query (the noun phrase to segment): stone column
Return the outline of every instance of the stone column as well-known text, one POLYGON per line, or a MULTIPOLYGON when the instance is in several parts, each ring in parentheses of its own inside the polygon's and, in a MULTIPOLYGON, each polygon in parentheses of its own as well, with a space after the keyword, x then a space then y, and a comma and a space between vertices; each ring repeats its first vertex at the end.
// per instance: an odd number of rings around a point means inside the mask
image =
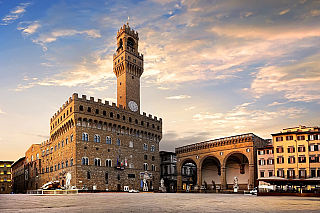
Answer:
POLYGON ((253 189, 254 188, 255 176, 255 169, 254 164, 249 164, 249 181, 250 189, 253 189))
POLYGON ((199 168, 197 168, 197 182, 200 187, 202 184, 202 178, 201 169, 199 168))
POLYGON ((226 168, 227 167, 223 166, 221 168, 221 189, 223 190, 227 189, 226 174, 226 168))
POLYGON ((177 173, 177 192, 182 191, 182 180, 181 169, 180 167, 179 169, 177 165, 178 170, 177 173))

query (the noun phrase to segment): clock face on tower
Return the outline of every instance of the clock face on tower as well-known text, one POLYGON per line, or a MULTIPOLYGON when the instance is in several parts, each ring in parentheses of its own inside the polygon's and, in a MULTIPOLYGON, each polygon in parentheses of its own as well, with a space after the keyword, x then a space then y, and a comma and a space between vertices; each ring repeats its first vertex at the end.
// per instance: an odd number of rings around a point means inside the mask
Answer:
POLYGON ((132 101, 129 101, 128 104, 130 110, 134 112, 136 112, 138 110, 138 106, 136 102, 132 101))

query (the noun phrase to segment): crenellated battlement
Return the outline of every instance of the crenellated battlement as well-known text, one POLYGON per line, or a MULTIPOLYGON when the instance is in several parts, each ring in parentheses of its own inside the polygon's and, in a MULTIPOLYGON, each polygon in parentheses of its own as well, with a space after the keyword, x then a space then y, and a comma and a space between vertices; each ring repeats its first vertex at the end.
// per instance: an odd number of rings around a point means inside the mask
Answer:
MULTIPOLYGON (((50 123, 52 123, 55 119, 59 117, 61 112, 63 112, 64 109, 68 107, 68 106, 72 101, 76 100, 93 104, 95 104, 106 107, 113 108, 117 110, 120 110, 125 113, 131 113, 125 110, 124 110, 122 105, 117 106, 117 104, 113 102, 111 103, 108 101, 102 102, 102 100, 100 99, 95 100, 95 98, 90 96, 88 100, 86 95, 82 95, 81 97, 76 93, 75 93, 64 103, 60 108, 52 117, 50 120, 50 123)), ((146 112, 143 112, 140 116, 145 118, 149 120, 152 120, 157 122, 162 123, 162 118, 159 118, 150 114, 147 115, 146 112)))
POLYGON ((71 102, 73 101, 73 97, 69 97, 69 99, 58 109, 60 110, 56 110, 58 111, 51 117, 50 122, 51 124, 59 115, 60 117, 60 114, 64 109, 68 107, 71 102))
MULTIPOLYGON (((88 100, 86 95, 82 95, 82 96, 83 97, 79 98, 77 93, 74 93, 72 98, 73 100, 77 100, 84 101, 84 102, 98 104, 98 105, 107 107, 117 109, 115 110, 120 110, 125 113, 131 113, 125 110, 124 110, 122 105, 117 106, 117 104, 113 102, 112 101, 111 105, 109 101, 105 101, 104 104, 101 99, 97 99, 97 101, 95 101, 94 97, 90 97, 88 100)), ((147 117, 146 111, 139 115, 150 120, 156 121, 157 122, 162 123, 162 118, 159 118, 158 120, 157 116, 154 116, 150 114, 147 117)))
POLYGON ((138 32, 134 30, 129 27, 129 24, 126 25, 125 23, 120 29, 120 30, 117 31, 117 38, 123 34, 124 33, 126 33, 138 40, 139 40, 138 33, 138 32))

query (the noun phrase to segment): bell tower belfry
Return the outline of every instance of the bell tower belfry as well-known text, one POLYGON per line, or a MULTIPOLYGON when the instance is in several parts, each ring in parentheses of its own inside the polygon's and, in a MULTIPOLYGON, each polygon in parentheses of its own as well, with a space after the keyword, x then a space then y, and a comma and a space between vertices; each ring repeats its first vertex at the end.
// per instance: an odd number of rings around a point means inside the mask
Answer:
POLYGON ((113 56, 113 71, 117 78, 117 106, 121 105, 124 109, 140 114, 140 77, 143 72, 143 55, 138 52, 138 42, 139 40, 138 33, 129 27, 129 23, 122 26, 117 32, 117 48, 116 52, 113 56))

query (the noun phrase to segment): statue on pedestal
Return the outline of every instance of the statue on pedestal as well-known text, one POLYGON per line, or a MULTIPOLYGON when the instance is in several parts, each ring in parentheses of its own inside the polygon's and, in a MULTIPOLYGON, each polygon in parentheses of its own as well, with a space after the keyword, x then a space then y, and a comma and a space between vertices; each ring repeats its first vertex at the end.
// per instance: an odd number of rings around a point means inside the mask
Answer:
POLYGON ((161 178, 160 183, 159 191, 164 192, 166 192, 166 188, 164 184, 164 180, 165 179, 161 178))
POLYGON ((146 171, 143 177, 143 191, 148 191, 148 188, 147 179, 149 179, 149 176, 147 172, 146 171))
POLYGON ((72 178, 72 176, 70 172, 68 172, 66 176, 66 182, 65 189, 70 189, 71 187, 70 183, 72 178))
POLYGON ((234 187, 234 192, 238 192, 238 181, 237 177, 234 177, 234 182, 233 189, 234 187))

